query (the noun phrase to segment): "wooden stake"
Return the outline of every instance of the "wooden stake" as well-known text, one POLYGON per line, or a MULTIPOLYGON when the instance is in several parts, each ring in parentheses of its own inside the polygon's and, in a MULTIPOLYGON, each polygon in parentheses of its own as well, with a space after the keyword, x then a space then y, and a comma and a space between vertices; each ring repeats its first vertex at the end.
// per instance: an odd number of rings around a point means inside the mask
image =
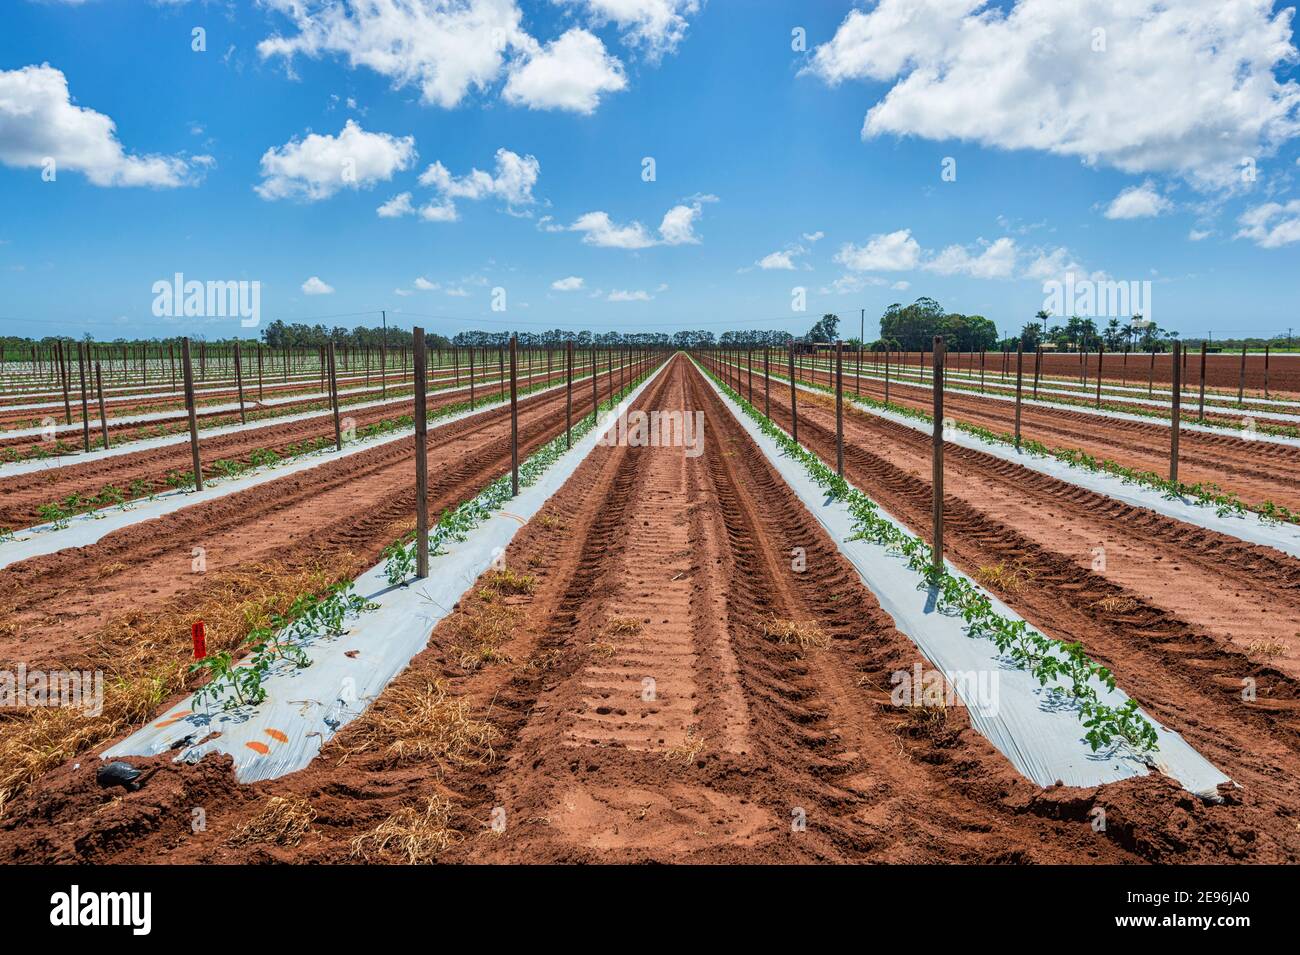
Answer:
POLYGON ((95 366, 95 373, 101 422, 101 428, 103 440, 103 446, 106 451, 109 447, 109 436, 103 392, 102 375, 100 363, 96 361, 95 366))
POLYGON ((789 346, 789 361, 791 401, 791 416, 792 420, 791 433, 794 442, 798 444, 797 423, 797 393, 795 371, 794 345, 792 341, 789 346))
POLYGON ((763 367, 764 379, 764 416, 770 418, 770 347, 764 346, 764 363, 763 367))
POLYGON ((239 408, 241 420, 241 425, 246 424, 246 417, 245 412, 241 357, 239 344, 235 342, 234 349, 234 363, 238 397, 239 408))
MULTIPOLYGON (((470 409, 473 410, 475 399, 474 350, 472 346, 468 348, 469 392, 470 409)), ((459 361, 457 356, 456 369, 457 382, 458 382, 459 366, 459 361)))
POLYGON ((889 404, 889 396, 890 374, 889 358, 891 350, 890 346, 886 346, 884 362, 884 401, 887 408, 889 404))
POLYGON ((1241 354, 1239 380, 1238 403, 1239 405, 1243 404, 1246 373, 1247 351, 1247 346, 1243 343, 1241 354))
POLYGON ((510 374, 511 447, 512 485, 512 497, 517 497, 519 493, 518 458, 517 384, 517 336, 512 333, 509 342, 510 374))
POLYGON ((836 409, 837 459, 837 474, 842 477, 844 472, 843 463, 844 456, 843 449, 843 406, 842 353, 843 345, 842 341, 837 341, 835 345, 835 375, 836 409))
POLYGON ((1199 393, 1198 420, 1204 421, 1205 394, 1207 351, 1207 344, 1204 340, 1201 345, 1199 379, 1199 393))
POLYGON ((1016 379, 1015 426, 1015 446, 1018 451, 1021 445, 1021 418, 1023 383, 1023 341, 1017 341, 1016 379))
POLYGON ((1096 407, 1100 409, 1101 403, 1102 381, 1102 376, 1104 352, 1104 345, 1099 342, 1098 349, 1098 372, 1096 384, 1096 407))
POLYGON ((88 405, 86 367, 86 351, 89 347, 82 343, 78 343, 78 364, 83 422, 83 450, 88 453, 90 449, 90 430, 88 418, 88 405))
POLYGON ((202 491, 202 477, 200 453, 195 405, 194 389, 190 351, 190 342, 188 337, 182 337, 182 365, 186 403, 191 443, 193 473, 196 490, 202 491))
POLYGON ((1176 488, 1178 481, 1179 445, 1181 401, 1181 368, 1179 360, 1181 347, 1181 342, 1175 341, 1173 346, 1171 418, 1171 448, 1170 481, 1176 488))
POLYGON ((57 342, 58 350, 58 361, 65 408, 65 418, 68 425, 72 424, 69 391, 69 371, 66 350, 62 340, 57 342))
POLYGON ((341 430, 336 365, 335 344, 331 341, 328 346, 328 369, 329 387, 336 439, 336 450, 341 452, 342 448, 341 430))
POLYGON ((574 345, 571 339, 566 344, 566 450, 572 448, 572 408, 573 374, 574 345))
POLYGON ((933 418, 932 441, 932 513, 933 523, 932 566, 937 574, 943 571, 943 416, 944 336, 933 336, 933 418))
POLYGON ((429 529, 428 510, 427 455, 427 375, 425 357, 426 347, 423 327, 416 326, 413 330, 415 357, 415 407, 416 521, 416 576, 420 579, 428 578, 429 529))

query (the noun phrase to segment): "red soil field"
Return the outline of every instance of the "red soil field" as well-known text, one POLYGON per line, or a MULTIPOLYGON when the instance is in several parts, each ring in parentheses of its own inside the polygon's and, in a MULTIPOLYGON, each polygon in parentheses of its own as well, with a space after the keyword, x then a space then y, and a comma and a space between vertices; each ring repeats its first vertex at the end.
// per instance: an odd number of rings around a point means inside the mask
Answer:
MULTIPOLYGON (((1097 515, 1116 535, 1114 569, 1094 573, 1072 552, 1094 529, 1071 527, 1068 510, 1098 505, 1049 482, 1026 485, 977 454, 956 457, 951 495, 954 559, 970 566, 993 560, 1025 567, 1032 588, 1006 597, 1113 667, 1122 686, 1241 784, 1206 803, 1156 775, 1088 789, 1032 786, 976 732, 960 706, 924 716, 889 703, 890 674, 922 660, 689 361, 679 355, 641 396, 641 409, 704 411, 707 438, 697 459, 672 448, 598 447, 507 549, 506 565, 532 579, 524 590, 497 593, 486 576, 434 630, 428 649, 305 770, 276 780, 240 787, 222 757, 183 767, 166 756, 132 762, 153 772, 140 792, 106 792, 94 782, 93 759, 69 760, 16 798, 0 821, 0 860, 7 862, 344 862, 348 861, 543 862, 1294 862, 1300 855, 1295 675, 1254 661, 1224 631, 1223 607, 1150 592, 1157 549, 1194 580, 1221 564, 1244 599, 1296 606, 1295 562, 1212 534, 1180 543, 1176 523, 1146 518, 1116 529, 1116 510, 1097 515), (415 758, 395 756, 392 717, 433 696, 463 706, 480 742, 415 758), (277 796, 311 808, 311 826, 293 844, 239 836, 277 796), (428 810, 438 816, 437 838, 403 850, 365 838, 381 824, 428 810), (461 645, 487 623, 495 627, 493 663, 468 662, 461 645), (1246 673, 1260 681, 1259 705, 1232 703, 1246 673), (795 546, 807 549, 806 572, 795 572, 788 555, 795 546), (206 807, 207 829, 193 833, 189 809, 206 807), (1034 512, 999 528, 990 518, 1032 508, 1034 512), (1088 824, 1098 806, 1106 811, 1104 832, 1088 824), (644 697, 644 674, 657 674, 654 697, 644 697)), ((259 494, 237 503, 252 519, 226 522, 227 508, 206 510, 207 535, 241 548, 238 561, 344 547, 364 562, 411 509, 409 483, 385 476, 399 464, 377 457, 367 468, 354 458, 352 481, 259 494), (313 525, 298 535, 271 515, 313 525)), ((108 580, 109 601, 186 602, 201 587, 166 569, 165 545, 128 529, 77 555, 57 555, 4 571, 23 631, 0 639, 0 655, 69 659, 79 651, 63 634, 72 614, 81 628, 103 625, 100 608, 40 586, 41 577, 77 575, 129 553, 164 570, 159 593, 130 568, 108 580)), ((848 473, 906 520, 918 520, 927 489, 917 477, 919 446, 904 430, 852 413, 846 437, 848 473)), ((431 500, 462 498, 508 454, 498 413, 431 441, 431 500)), ((833 438, 824 407, 801 402, 801 435, 823 456, 833 438)), ((554 430, 555 411, 539 401, 528 416, 529 443, 554 430)), ((198 521, 182 512, 165 519, 178 552, 198 521)))

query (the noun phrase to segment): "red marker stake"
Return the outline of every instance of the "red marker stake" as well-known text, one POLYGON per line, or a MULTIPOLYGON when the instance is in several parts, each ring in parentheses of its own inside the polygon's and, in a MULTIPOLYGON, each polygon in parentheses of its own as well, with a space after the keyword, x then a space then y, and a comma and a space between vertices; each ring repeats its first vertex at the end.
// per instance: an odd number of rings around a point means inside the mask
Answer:
POLYGON ((206 658, 206 645, 204 624, 201 620, 195 622, 192 626, 192 637, 194 657, 197 661, 206 658))

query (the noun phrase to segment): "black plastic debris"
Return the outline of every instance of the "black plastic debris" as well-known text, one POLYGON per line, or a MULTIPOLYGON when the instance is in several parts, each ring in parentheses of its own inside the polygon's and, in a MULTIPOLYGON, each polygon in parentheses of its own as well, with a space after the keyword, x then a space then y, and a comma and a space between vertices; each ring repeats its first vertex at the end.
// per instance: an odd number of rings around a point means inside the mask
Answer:
POLYGON ((98 784, 103 787, 107 787, 116 785, 124 787, 129 791, 137 791, 144 783, 138 778, 142 775, 141 771, 124 762, 114 762, 106 765, 102 765, 97 769, 96 778, 98 784))

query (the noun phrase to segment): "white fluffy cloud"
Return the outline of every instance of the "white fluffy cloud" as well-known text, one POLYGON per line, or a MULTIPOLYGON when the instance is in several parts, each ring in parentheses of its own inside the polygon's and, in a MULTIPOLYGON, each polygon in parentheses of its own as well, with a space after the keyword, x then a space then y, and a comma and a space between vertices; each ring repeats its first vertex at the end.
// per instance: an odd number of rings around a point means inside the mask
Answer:
POLYGON ((262 58, 283 57, 291 62, 296 54, 315 57, 330 53, 344 55, 352 67, 366 67, 390 79, 396 88, 418 85, 423 102, 449 108, 458 105, 471 89, 486 89, 500 77, 510 48, 524 48, 531 40, 520 26, 522 15, 514 0, 371 0, 347 3, 336 0, 308 4, 297 0, 263 0, 266 5, 289 18, 297 32, 288 36, 276 36, 263 40, 257 47, 262 58))
POLYGON ((1173 209, 1173 203, 1159 193, 1151 179, 1142 184, 1127 188, 1114 198, 1108 206, 1104 214, 1107 219, 1130 219, 1156 217, 1173 209))
POLYGON ((924 265, 925 269, 944 275, 961 274, 983 279, 1010 278, 1015 272, 1018 252, 1015 241, 1008 237, 1002 237, 991 243, 985 244, 980 251, 973 254, 961 245, 950 245, 924 265))
POLYGON ((607 53, 600 39, 586 30, 574 28, 544 46, 535 47, 523 63, 512 70, 502 93, 504 99, 509 103, 539 110, 561 109, 586 114, 593 112, 599 104, 601 95, 624 90, 627 85, 621 62, 607 53))
POLYGON ((1267 155, 1300 132, 1300 83, 1279 81, 1273 70, 1294 60, 1290 7, 1274 13, 1272 0, 1092 0, 1016 0, 1007 11, 984 0, 881 0, 871 11, 851 10, 831 41, 817 48, 808 69, 831 84, 861 78, 894 84, 867 113, 862 136, 913 135, 934 140, 966 140, 1004 149, 1032 149, 1109 165, 1131 173, 1179 174, 1200 188, 1234 188, 1241 157, 1267 155))
POLYGON ((581 216, 570 226, 570 230, 584 233, 582 242, 602 247, 633 249, 647 248, 656 244, 656 238, 639 222, 635 221, 627 225, 619 225, 613 222, 610 216, 605 211, 594 211, 581 216))
POLYGON ((918 267, 921 255, 921 247, 907 228, 890 233, 874 235, 864 246, 856 246, 851 243, 844 243, 834 257, 835 261, 853 271, 907 271, 918 267))
POLYGON ((425 222, 456 222, 459 217, 455 205, 449 201, 427 203, 418 210, 419 217, 425 222))
POLYGON ((653 296, 643 290, 613 290, 608 295, 606 300, 610 302, 640 302, 653 300, 653 296))
POLYGON ((308 295, 325 295, 334 293, 335 289, 316 276, 312 276, 302 283, 301 288, 302 292, 308 295))
POLYGON ((128 154, 117 139, 115 123, 109 116, 73 103, 65 74, 47 64, 0 72, 0 163, 20 168, 40 168, 53 158, 55 174, 70 170, 82 173, 97 186, 131 186, 176 187, 192 183, 200 169, 210 166, 212 157, 202 156, 185 159, 174 156, 128 154))
MULTIPOLYGON (((535 109, 558 109, 590 114, 604 95, 626 89, 627 81, 621 61, 607 52, 600 38, 584 27, 575 27, 545 43, 526 32, 517 0, 285 0, 262 0, 264 4, 288 19, 286 34, 267 37, 257 47, 262 59, 285 59, 292 75, 294 57, 343 56, 353 68, 366 68, 390 79, 395 88, 418 87, 423 103, 454 108, 473 92, 490 93, 504 77, 500 95, 509 103, 535 109)), ((675 49, 687 31, 687 17, 699 11, 702 0, 555 0, 581 9, 596 28, 613 22, 621 29, 624 42, 642 49, 651 63, 675 49)))
POLYGON ((575 275, 554 281, 551 285, 551 289, 559 291, 574 291, 584 289, 584 279, 575 275))
MULTIPOLYGON (((1062 280, 1066 273, 1072 273, 1078 276, 1093 276, 1073 256, 1066 247, 1057 247, 1049 250, 1040 249, 1033 253, 1034 257, 1024 271, 1024 278, 1044 281, 1053 279, 1062 280)), ((1099 278, 1102 273, 1095 273, 1099 278)))
POLYGON ((377 214, 384 218, 395 218, 413 214, 415 210, 413 205, 411 192, 403 192, 394 196, 377 208, 377 214))
POLYGON ((555 0, 573 5, 585 6, 597 23, 614 22, 623 30, 625 42, 645 47, 648 57, 655 59, 673 50, 684 37, 688 24, 686 17, 697 13, 700 8, 700 0, 555 0))
POLYGON ((697 244, 701 241, 694 232, 694 223, 702 214, 702 206, 698 202, 690 205, 677 205, 666 212, 661 222, 659 229, 663 245, 697 244))
POLYGON ((764 270, 795 270, 793 259, 794 252, 789 249, 770 253, 756 262, 757 267, 764 270))
POLYGON ((417 277, 414 281, 415 288, 424 291, 431 291, 436 290, 440 287, 439 283, 433 282, 424 277, 417 277))
MULTIPOLYGON (((822 290, 837 292, 857 291, 869 285, 882 286, 889 283, 875 276, 863 276, 861 273, 923 270, 946 276, 957 275, 980 279, 1000 279, 1021 278, 1033 280, 1060 279, 1067 271, 1093 278, 1103 277, 1104 273, 1086 271, 1064 247, 1022 249, 1013 238, 1004 236, 992 241, 981 239, 973 245, 951 244, 936 252, 923 248, 907 228, 890 233, 872 236, 865 245, 843 244, 833 259, 849 272, 822 290)), ((907 289, 908 283, 898 282, 891 287, 907 289)))
POLYGON ((1284 204, 1270 202, 1249 208, 1239 218, 1240 229, 1236 235, 1237 238, 1250 238, 1263 248, 1277 248, 1300 240, 1300 200, 1292 200, 1284 204))
POLYGON ((700 239, 694 230, 694 225, 702 213, 701 203, 697 201, 689 205, 680 204, 667 211, 661 221, 658 238, 638 220, 619 226, 605 211, 595 211, 582 215, 569 227, 569 231, 583 232, 583 243, 602 247, 640 249, 658 245, 698 244, 700 239))
POLYGON ((495 196, 512 206, 533 204, 532 189, 539 177, 540 163, 533 155, 521 156, 503 147, 495 153, 496 175, 474 168, 464 176, 457 178, 439 161, 432 164, 419 177, 420 184, 434 187, 447 199, 464 198, 472 201, 495 196))
POLYGON ((337 136, 310 134, 301 140, 293 139, 281 147, 271 147, 261 158, 262 183, 254 188, 262 198, 269 200, 292 198, 314 201, 328 198, 344 188, 370 188, 378 182, 389 180, 397 172, 412 167, 417 155, 413 136, 397 137, 384 133, 368 133, 351 119, 337 136))

